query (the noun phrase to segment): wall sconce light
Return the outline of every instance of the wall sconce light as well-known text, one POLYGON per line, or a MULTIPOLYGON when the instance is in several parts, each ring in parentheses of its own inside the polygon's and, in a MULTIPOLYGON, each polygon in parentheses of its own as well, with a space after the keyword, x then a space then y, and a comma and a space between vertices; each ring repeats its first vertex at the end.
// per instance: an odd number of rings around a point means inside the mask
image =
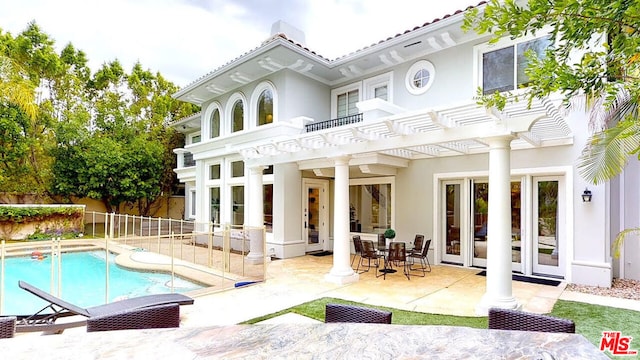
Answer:
POLYGON ((582 198, 583 202, 591 202, 592 196, 592 194, 590 190, 587 189, 589 188, 585 188, 584 192, 582 194, 582 198))

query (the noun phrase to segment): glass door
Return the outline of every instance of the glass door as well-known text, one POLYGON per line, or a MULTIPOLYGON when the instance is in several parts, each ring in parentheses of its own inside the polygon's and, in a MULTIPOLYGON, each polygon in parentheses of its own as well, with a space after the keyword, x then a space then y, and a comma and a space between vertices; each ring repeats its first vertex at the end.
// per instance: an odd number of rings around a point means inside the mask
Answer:
POLYGON ((328 223, 327 219, 328 213, 328 208, 326 199, 328 184, 320 181, 304 181, 303 192, 304 190, 303 203, 303 237, 306 243, 306 252, 325 250, 324 246, 328 237, 328 223))
POLYGON ((564 230, 563 226, 564 222, 564 204, 563 200, 564 186, 562 179, 557 177, 540 177, 533 180, 533 214, 534 218, 533 225, 533 274, 548 275, 559 277, 564 277, 564 263, 565 251, 564 230))
POLYGON ((472 265, 475 266, 486 267, 487 247, 487 231, 488 209, 488 194, 489 186, 488 182, 472 181, 472 200, 471 209, 472 213, 471 220, 471 234, 473 234, 473 256, 472 265))
POLYGON ((462 203, 462 182, 445 182, 443 189, 444 193, 442 198, 445 200, 443 205, 446 216, 444 220, 445 223, 443 228, 445 241, 442 244, 442 262, 461 264, 463 263, 461 248, 462 203))
MULTIPOLYGON (((482 182, 478 181, 472 183, 472 210, 471 225, 473 237, 473 247, 474 251, 472 263, 475 266, 486 267, 487 245, 488 197, 489 186, 488 182, 482 182)), ((522 246, 521 242, 522 228, 522 181, 512 181, 510 184, 511 212, 511 238, 512 260, 512 270, 522 272, 522 246)))

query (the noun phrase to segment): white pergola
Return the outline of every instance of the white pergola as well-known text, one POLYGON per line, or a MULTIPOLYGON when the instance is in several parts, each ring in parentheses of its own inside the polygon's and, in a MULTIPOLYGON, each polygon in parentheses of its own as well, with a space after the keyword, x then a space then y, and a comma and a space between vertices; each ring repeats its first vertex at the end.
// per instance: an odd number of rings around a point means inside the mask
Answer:
MULTIPOLYGON (((489 153, 489 208, 486 293, 478 307, 478 313, 485 313, 489 307, 515 308, 520 307, 512 294, 511 273, 510 153, 514 149, 527 149, 572 144, 572 134, 559 109, 560 102, 547 99, 534 101, 529 105, 524 102, 509 103, 503 111, 489 110, 474 103, 469 103, 438 109, 407 111, 393 107, 384 107, 377 99, 359 103, 364 121, 318 131, 305 132, 304 124, 313 119, 296 119, 292 122, 273 125, 262 130, 265 134, 254 137, 255 141, 226 145, 242 155, 251 171, 250 186, 250 226, 262 226, 262 168, 272 164, 297 163, 301 170, 310 169, 322 174, 330 174, 335 180, 334 213, 334 232, 333 267, 326 276, 326 280, 337 283, 347 283, 359 280, 350 265, 349 200, 349 166, 358 166, 363 173, 393 174, 395 169, 408 166, 409 160, 483 153, 489 153)), ((249 259, 263 259, 262 245, 252 244, 249 259)))

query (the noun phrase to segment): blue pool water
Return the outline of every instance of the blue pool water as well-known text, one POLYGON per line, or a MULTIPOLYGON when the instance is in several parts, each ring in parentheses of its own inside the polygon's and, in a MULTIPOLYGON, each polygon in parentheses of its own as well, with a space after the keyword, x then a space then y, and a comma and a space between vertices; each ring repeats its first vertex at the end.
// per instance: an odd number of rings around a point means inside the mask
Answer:
MULTIPOLYGON (((106 253, 101 251, 63 253, 61 260, 61 269, 62 284, 60 298, 82 307, 89 307, 105 303, 106 253)), ((55 295, 57 291, 57 283, 52 291, 51 284, 51 256, 40 260, 29 257, 7 257, 5 265, 5 289, 0 289, 3 293, 4 303, 2 315, 22 315, 35 313, 48 304, 32 294, 18 287, 18 280, 23 280, 47 292, 51 292, 55 295)), ((117 266, 114 261, 115 255, 109 254, 109 302, 119 299, 145 295, 171 292, 171 275, 166 273, 133 271, 117 266)), ((173 283, 175 292, 184 292, 199 289, 201 285, 176 277, 173 283)), ((54 278, 57 279, 57 258, 54 263, 54 278)))

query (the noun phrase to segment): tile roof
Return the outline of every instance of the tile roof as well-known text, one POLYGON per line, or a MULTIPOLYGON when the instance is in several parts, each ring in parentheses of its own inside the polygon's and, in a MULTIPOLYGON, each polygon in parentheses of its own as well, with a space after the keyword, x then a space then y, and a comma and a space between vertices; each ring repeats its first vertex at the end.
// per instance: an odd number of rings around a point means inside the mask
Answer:
POLYGON ((453 13, 444 15, 442 18, 436 18, 431 21, 407 30, 403 32, 371 44, 371 45, 362 48, 332 60, 320 55, 301 44, 290 39, 283 33, 279 33, 271 36, 264 41, 258 46, 248 51, 220 66, 195 80, 182 88, 184 89, 188 88, 203 79, 223 68, 252 53, 276 41, 287 41, 308 53, 328 63, 336 61, 359 53, 374 46, 382 44, 388 41, 418 30, 466 11, 483 5, 487 3, 487 1, 481 1, 476 5, 471 5, 463 9, 457 10, 453 13))

